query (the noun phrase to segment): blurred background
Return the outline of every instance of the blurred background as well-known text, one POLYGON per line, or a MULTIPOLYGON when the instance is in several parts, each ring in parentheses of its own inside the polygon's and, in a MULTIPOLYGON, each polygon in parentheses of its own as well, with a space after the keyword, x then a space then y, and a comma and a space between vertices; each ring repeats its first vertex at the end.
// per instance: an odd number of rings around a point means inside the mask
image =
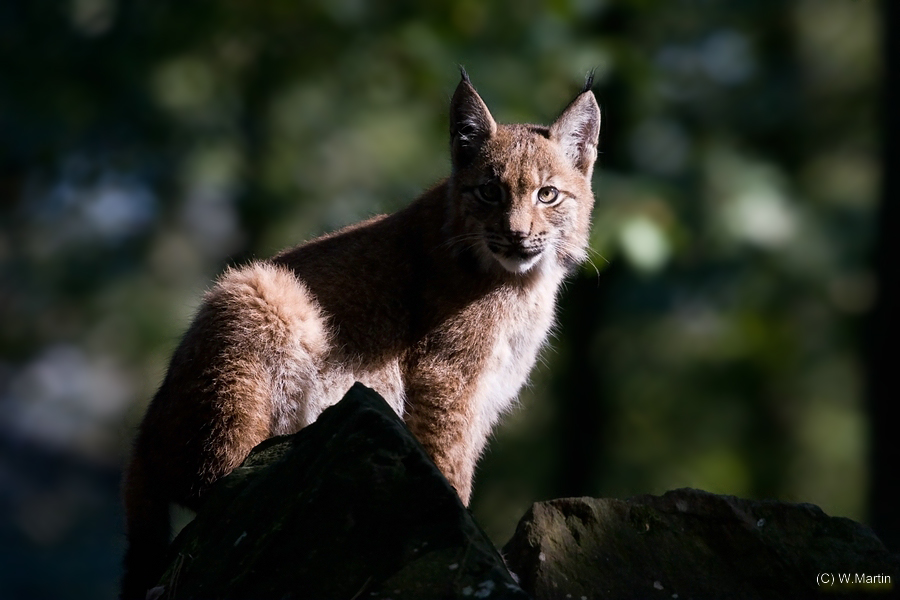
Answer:
POLYGON ((3 598, 114 598, 123 543, 118 486, 131 435, 204 291, 224 267, 257 258, 376 213, 398 209, 449 172, 447 108, 462 63, 499 122, 552 122, 592 69, 603 114, 591 262, 569 281, 561 301, 558 331, 515 411, 498 431, 479 469, 472 509, 497 544, 507 541, 520 517, 535 500, 578 495, 625 497, 687 486, 745 497, 815 503, 829 513, 870 523, 894 551, 899 550, 896 505, 896 388, 884 350, 896 336, 896 319, 886 308, 897 283, 887 280, 889 246, 896 246, 896 209, 882 200, 896 193, 896 141, 896 61, 896 3, 858 0, 637 0, 616 2, 596 0, 321 1, 5 0, 0 5, 0 589, 3 598))

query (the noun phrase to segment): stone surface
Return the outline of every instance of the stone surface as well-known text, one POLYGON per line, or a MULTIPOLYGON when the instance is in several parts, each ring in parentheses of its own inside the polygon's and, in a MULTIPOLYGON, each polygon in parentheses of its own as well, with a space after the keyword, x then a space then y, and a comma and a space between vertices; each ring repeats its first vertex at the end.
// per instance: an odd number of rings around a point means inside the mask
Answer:
POLYGON ((751 501, 684 488, 659 496, 640 496, 626 500, 575 498, 536 503, 520 522, 515 535, 503 550, 510 569, 519 575, 521 586, 537 599, 661 599, 716 598, 769 600, 820 597, 823 592, 836 597, 884 598, 896 596, 900 563, 897 555, 891 555, 868 528, 849 519, 829 517, 814 505, 751 501), (890 577, 893 588, 877 578, 865 583, 818 585, 817 578, 824 574, 837 578, 842 574, 890 577))
POLYGON ((339 404, 323 412, 317 421, 297 434, 268 440, 255 449, 241 467, 218 483, 194 521, 174 540, 170 565, 156 590, 168 598, 308 599, 526 598, 507 570, 491 542, 471 518, 453 490, 397 416, 376 393, 357 383, 339 404))
POLYGON ((172 544, 170 566, 154 593, 163 598, 345 599, 508 598, 563 599, 761 599, 833 597, 884 598, 897 596, 900 557, 890 554, 869 529, 848 519, 829 517, 813 505, 750 501, 688 489, 624 500, 577 498, 536 503, 521 521, 514 537, 503 550, 508 564, 522 580, 519 588, 488 538, 473 521, 455 493, 402 422, 378 395, 358 383, 339 404, 325 411, 314 424, 295 435, 272 439, 256 447, 241 467, 219 482, 197 517, 172 544), (820 579, 850 577, 849 586, 820 579))

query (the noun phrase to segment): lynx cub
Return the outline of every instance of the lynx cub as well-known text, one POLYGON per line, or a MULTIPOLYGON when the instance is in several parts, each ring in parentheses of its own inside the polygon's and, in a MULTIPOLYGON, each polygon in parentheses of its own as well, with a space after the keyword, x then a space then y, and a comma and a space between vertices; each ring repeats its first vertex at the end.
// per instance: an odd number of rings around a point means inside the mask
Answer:
POLYGON ((212 483, 238 466, 254 446, 272 436, 294 432, 313 422, 322 410, 338 401, 355 380, 376 389, 403 418, 466 504, 469 500, 474 468, 491 429, 522 387, 553 322, 556 295, 566 272, 586 257, 592 204, 591 175, 597 153, 600 113, 589 82, 551 127, 497 124, 464 71, 450 107, 452 175, 396 214, 376 217, 283 252, 273 258, 226 271, 207 294, 196 317, 173 356, 168 372, 140 427, 124 487, 128 541, 123 596, 140 598, 160 574, 168 538, 168 502, 196 507, 212 483))

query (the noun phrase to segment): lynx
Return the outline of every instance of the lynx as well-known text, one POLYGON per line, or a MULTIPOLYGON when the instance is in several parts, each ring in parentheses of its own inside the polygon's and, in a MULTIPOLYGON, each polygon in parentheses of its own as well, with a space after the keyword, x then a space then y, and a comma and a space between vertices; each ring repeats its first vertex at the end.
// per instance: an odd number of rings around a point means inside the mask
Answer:
POLYGON ((474 468, 490 432, 522 387, 553 324, 557 292, 566 274, 586 257, 592 207, 591 176, 596 156, 601 115, 588 78, 584 88, 551 126, 497 124, 463 69, 450 106, 451 175, 401 211, 344 228, 264 260, 226 271, 213 286, 172 358, 168 371, 140 426, 124 485, 128 543, 122 596, 141 597, 160 575, 169 538, 168 511, 170 501, 196 510, 210 486, 239 465, 255 445, 272 436, 295 432, 313 422, 323 409, 337 402, 356 380, 378 391, 404 420, 466 504, 470 497, 474 468))

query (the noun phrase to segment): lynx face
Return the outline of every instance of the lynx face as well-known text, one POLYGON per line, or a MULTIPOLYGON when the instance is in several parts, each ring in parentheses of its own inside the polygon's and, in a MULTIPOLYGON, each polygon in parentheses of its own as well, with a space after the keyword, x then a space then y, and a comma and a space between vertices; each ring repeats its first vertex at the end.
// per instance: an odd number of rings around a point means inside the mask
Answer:
POLYGON ((600 121, 599 109, 591 91, 581 93, 551 127, 528 125, 497 125, 473 87, 464 79, 454 96, 451 108, 451 132, 453 163, 453 183, 456 233, 475 254, 486 269, 501 268, 509 273, 524 274, 539 266, 560 266, 568 270, 586 257, 593 196, 590 187, 600 121))

